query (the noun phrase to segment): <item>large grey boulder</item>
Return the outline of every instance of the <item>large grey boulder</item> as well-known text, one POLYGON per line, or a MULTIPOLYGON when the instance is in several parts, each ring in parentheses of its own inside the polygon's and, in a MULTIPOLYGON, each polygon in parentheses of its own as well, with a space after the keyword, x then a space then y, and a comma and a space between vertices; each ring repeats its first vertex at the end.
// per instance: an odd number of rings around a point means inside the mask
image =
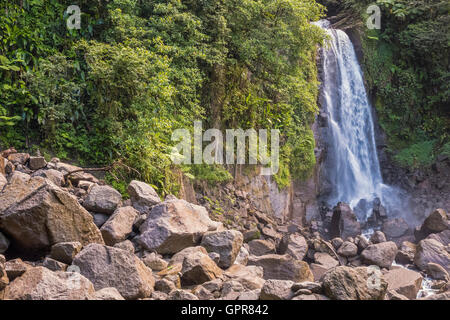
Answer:
POLYGON ((343 266, 339 266, 326 273, 323 278, 323 288, 326 295, 328 297, 335 300, 383 300, 387 289, 388 284, 382 276, 381 272, 377 272, 373 269, 364 267, 352 268, 343 266))
POLYGON ((42 177, 34 177, 26 181, 19 179, 9 183, 0 194, 0 229, 22 250, 30 251, 48 249, 51 245, 61 242, 77 241, 83 244, 96 243, 104 243, 100 232, 93 222, 93 218, 78 202, 76 198, 42 177))
POLYGON ((417 247, 416 253, 414 259, 414 263, 420 270, 426 271, 428 263, 434 263, 440 265, 448 272, 450 272, 450 253, 448 252, 443 244, 433 239, 425 239, 420 241, 417 247))
POLYGON ((85 300, 92 299, 95 294, 94 286, 88 279, 76 272, 55 272, 43 267, 35 267, 28 270, 21 276, 13 281, 5 290, 4 300, 85 300))
POLYGON ((151 270, 145 266, 143 262, 138 257, 131 253, 124 250, 97 244, 91 244, 86 247, 77 255, 73 261, 73 265, 79 268, 81 274, 90 280, 94 285, 96 290, 100 290, 104 288, 112 287, 116 288, 125 299, 129 300, 150 297, 153 291, 154 285, 154 279, 151 270))
POLYGON ((390 268, 397 254, 398 250, 397 245, 391 241, 375 244, 369 246, 361 253, 361 257, 363 261, 367 264, 372 265, 376 265, 382 268, 390 268))
POLYGON ((170 200, 155 206, 151 211, 146 221, 141 225, 140 230, 141 234, 137 239, 140 245, 149 251, 154 250, 162 254, 173 254, 179 252, 185 248, 199 244, 203 234, 209 231, 216 231, 221 224, 213 221, 209 218, 208 213, 204 207, 195 205, 182 200, 170 200))
POLYGON ((253 265, 262 267, 264 271, 263 277, 267 280, 271 279, 286 280, 291 280, 295 282, 309 281, 313 281, 313 275, 307 263, 306 262, 293 259, 290 255, 281 255, 269 254, 271 255, 258 256, 260 257, 252 256, 249 257, 248 265, 253 265))
POLYGON ((132 233, 133 227, 134 222, 139 215, 139 212, 130 206, 128 207, 122 207, 117 209, 114 213, 100 229, 104 240, 107 245, 113 246, 117 243, 124 241, 132 233))
POLYGON ((224 269, 228 268, 234 263, 243 243, 243 236, 241 232, 234 230, 227 230, 223 231, 208 232, 204 234, 202 239, 201 244, 208 252, 214 252, 220 255, 218 266, 224 269))
POLYGON ((91 190, 86 199, 83 203, 83 205, 87 210, 99 213, 111 214, 115 211, 122 199, 121 195, 118 191, 113 188, 109 186, 103 186, 95 185, 91 190))
POLYGON ((134 208, 143 213, 147 211, 155 205, 161 203, 161 199, 155 190, 149 185, 143 182, 138 181, 134 180, 129 184, 128 188, 128 192, 130 196, 131 201, 134 208))

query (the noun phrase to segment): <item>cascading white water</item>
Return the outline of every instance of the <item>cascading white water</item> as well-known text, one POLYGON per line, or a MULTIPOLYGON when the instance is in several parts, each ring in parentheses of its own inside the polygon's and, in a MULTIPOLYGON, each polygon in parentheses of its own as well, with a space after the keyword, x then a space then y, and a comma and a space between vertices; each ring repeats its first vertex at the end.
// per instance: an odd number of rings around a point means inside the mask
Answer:
MULTIPOLYGON (((391 187, 383 185, 377 153, 375 140, 374 125, 369 101, 364 85, 362 72, 352 43, 346 33, 340 30, 332 29, 329 22, 324 19, 314 24, 324 28, 331 39, 328 45, 323 51, 322 60, 323 66, 322 93, 323 97, 322 106, 328 117, 328 147, 327 155, 328 167, 327 178, 331 186, 327 200, 328 204, 334 206, 338 201, 348 202, 353 209, 362 199, 370 202, 377 198, 383 200, 383 193, 391 187)), ((367 210, 365 219, 370 212, 367 210)))

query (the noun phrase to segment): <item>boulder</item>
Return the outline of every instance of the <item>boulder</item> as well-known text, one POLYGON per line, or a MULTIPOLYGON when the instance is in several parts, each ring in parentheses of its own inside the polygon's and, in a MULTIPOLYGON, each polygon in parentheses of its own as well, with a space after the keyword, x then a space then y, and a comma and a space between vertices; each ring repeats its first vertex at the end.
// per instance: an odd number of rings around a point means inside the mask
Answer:
POLYGON ((286 253, 293 257, 295 259, 299 260, 303 260, 308 250, 308 245, 305 238, 302 236, 298 234, 290 234, 287 240, 287 248, 286 253))
POLYGON ((420 273, 404 268, 397 268, 392 270, 391 270, 384 274, 384 278, 388 284, 388 289, 396 292, 410 299, 416 299, 418 293, 422 286, 422 282, 423 278, 420 273))
POLYGON ((239 300, 254 301, 259 300, 261 291, 261 289, 256 289, 256 290, 241 292, 237 300, 239 300))
POLYGON ((112 300, 118 301, 125 300, 121 295, 119 291, 115 288, 111 287, 109 288, 104 288, 95 292, 94 299, 97 300, 109 300, 114 301, 112 300))
POLYGON ((209 218, 208 213, 204 207, 191 204, 183 200, 170 200, 155 206, 151 211, 147 219, 140 228, 141 235, 137 239, 140 245, 142 245, 146 250, 150 251, 154 250, 162 254, 174 254, 188 247, 197 245, 200 241, 203 234, 209 231, 215 231, 222 224, 213 221, 209 218))
POLYGON ((52 169, 48 169, 50 170, 40 170, 35 172, 32 176, 40 176, 49 180, 53 183, 58 186, 63 186, 64 184, 64 175, 59 171, 52 169))
POLYGON ((44 260, 42 265, 52 271, 66 271, 68 267, 68 265, 64 263, 58 261, 54 259, 48 257, 44 260))
POLYGON ((450 222, 448 218, 447 213, 442 209, 437 209, 431 213, 425 220, 421 227, 421 232, 426 236, 432 233, 437 233, 450 229, 450 222))
POLYGON ((386 242, 370 245, 361 253, 361 257, 364 263, 371 265, 376 265, 382 268, 390 268, 390 267, 395 259, 398 250, 397 246, 393 241, 386 242))
POLYGON ((134 208, 143 213, 148 211, 150 209, 155 205, 161 203, 161 199, 155 190, 149 185, 145 183, 134 180, 129 184, 128 188, 128 192, 130 196, 131 201, 134 208))
POLYGON ((345 240, 349 237, 354 237, 361 234, 361 227, 358 221, 356 216, 348 204, 347 204, 341 202, 333 209, 333 213, 331 221, 330 230, 332 237, 340 237, 345 240))
POLYGON ((198 286, 191 292, 200 300, 212 300, 214 299, 214 295, 208 290, 202 286, 198 286))
POLYGON ((218 264, 220 260, 220 254, 219 254, 215 252, 209 252, 208 255, 216 264, 218 264))
POLYGON ((133 230, 133 225, 135 220, 138 216, 139 212, 132 207, 128 206, 129 207, 124 207, 118 208, 110 218, 103 225, 100 230, 102 234, 104 240, 107 245, 113 246, 117 243, 124 241, 130 235, 133 230))
POLYGON ((104 243, 100 232, 93 222, 92 216, 79 204, 76 198, 42 177, 34 177, 25 182, 19 179, 7 185, 5 189, 0 194, 0 229, 23 250, 31 251, 48 249, 51 245, 61 242, 78 241, 83 244, 94 243, 104 243))
POLYGON ((428 262, 426 269, 426 273, 432 278, 436 280, 442 280, 446 282, 450 282, 450 277, 448 272, 445 269, 445 268, 438 264, 430 262, 429 264, 428 262))
POLYGON ((322 293, 322 284, 317 282, 302 282, 300 283, 296 283, 292 286, 292 290, 295 292, 297 292, 300 290, 307 290, 311 292, 311 293, 315 293, 319 294, 322 293))
POLYGON ((344 242, 344 240, 338 237, 334 238, 331 241, 332 245, 337 251, 344 242))
POLYGON ((10 260, 5 263, 5 270, 7 274, 8 277, 11 281, 18 277, 19 277, 24 274, 27 270, 31 268, 32 266, 27 263, 23 262, 22 259, 18 258, 16 259, 10 260))
POLYGON ((381 231, 375 231, 372 235, 370 239, 370 241, 374 244, 382 243, 387 241, 385 234, 381 231))
POLYGON ((199 252, 203 254, 208 255, 208 254, 205 248, 200 246, 196 246, 198 247, 189 247, 182 250, 176 254, 172 256, 170 260, 169 265, 173 266, 177 264, 182 264, 185 258, 199 252))
POLYGON ((83 246, 80 242, 62 242, 56 244, 52 246, 51 250, 50 257, 58 261, 60 261, 66 264, 71 264, 74 258, 81 250, 83 246))
POLYGON ((445 291, 447 292, 431 295, 427 296, 427 297, 421 298, 418 300, 428 300, 441 301, 446 301, 450 300, 450 291, 445 291))
POLYGON ((268 254, 274 254, 275 252, 275 245, 272 241, 266 240, 253 240, 249 242, 248 241, 249 253, 250 254, 256 256, 260 256, 268 254))
POLYGON ((242 246, 239 252, 237 258, 236 256, 235 264, 247 265, 249 256, 250 255, 247 249, 243 246, 242 246))
POLYGON ((446 245, 450 244, 450 230, 446 230, 439 233, 430 234, 426 239, 433 239, 439 242, 445 246, 448 246, 446 245))
POLYGON ((236 264, 227 269, 224 275, 230 279, 234 280, 242 284, 242 285, 246 290, 250 290, 261 289, 265 281, 263 277, 264 272, 262 267, 254 266, 245 266, 236 264))
POLYGON ((246 231, 243 233, 244 237, 244 242, 247 243, 253 240, 256 240, 260 238, 261 234, 261 232, 256 228, 246 231))
POLYGON ((208 252, 214 252, 220 255, 218 266, 225 269, 231 266, 234 262, 240 250, 243 243, 243 236, 241 232, 234 230, 227 230, 223 231, 208 232, 204 234, 201 242, 201 246, 205 247, 208 252))
POLYGON ((339 265, 339 261, 338 261, 332 257, 332 256, 327 253, 321 252, 316 252, 314 255, 314 259, 316 263, 321 265, 325 267, 327 270, 335 267, 339 265))
POLYGON ((3 254, 8 248, 10 244, 9 240, 0 232, 0 254, 3 254))
POLYGON ((134 254, 135 252, 135 248, 133 244, 130 240, 124 240, 126 241, 119 242, 113 245, 115 246, 112 247, 127 251, 134 254))
POLYGON ((322 265, 315 263, 311 263, 310 265, 310 269, 313 275, 314 281, 321 281, 326 272, 330 269, 322 265))
POLYGON ((223 280, 219 278, 216 279, 202 284, 203 287, 212 293, 221 291, 223 286, 223 280))
POLYGON ((110 215, 99 213, 92 213, 92 215, 95 225, 99 228, 100 228, 107 222, 110 217, 110 215))
POLYGON ((408 241, 404 241, 401 246, 399 250, 395 259, 396 262, 400 264, 406 265, 407 264, 413 263, 414 258, 416 251, 416 246, 415 244, 408 241))
POLYGON ((381 273, 382 272, 377 272, 372 268, 361 267, 353 268, 343 266, 339 266, 326 273, 323 278, 323 288, 326 296, 334 300, 383 300, 388 286, 381 273))
POLYGON ((155 282, 155 290, 168 294, 174 290, 178 289, 177 288, 173 282, 168 280, 169 279, 161 279, 155 282))
POLYGON ((146 254, 142 260, 146 266, 147 266, 154 271, 160 271, 166 269, 168 266, 168 262, 159 257, 156 253, 152 252, 153 253, 146 254))
POLYGON ((241 283, 237 281, 233 280, 230 280, 223 283, 223 286, 221 294, 221 300, 237 300, 241 293, 245 291, 245 289, 241 283))
POLYGON ((313 275, 307 263, 306 262, 293 259, 290 255, 279 255, 271 254, 258 257, 254 256, 249 257, 248 265, 252 265, 259 266, 263 268, 264 272, 263 278, 267 280, 269 279, 286 280, 291 280, 295 282, 309 281, 313 281, 313 275))
POLYGON ((435 263, 442 266, 447 272, 450 272, 450 252, 446 251, 445 246, 441 243, 433 239, 423 239, 417 246, 417 250, 414 259, 414 264, 420 269, 426 272, 427 266, 430 262, 435 263))
POLYGON ((183 261, 181 273, 182 273, 181 280, 183 285, 190 285, 201 284, 215 279, 218 277, 222 276, 222 271, 207 254, 197 251, 185 257, 183 261))
POLYGON ((29 158, 29 168, 32 170, 38 170, 43 168, 46 167, 47 163, 44 157, 38 156, 35 157, 33 156, 29 158))
POLYGON ((191 300, 199 300, 195 295, 185 290, 180 289, 176 289, 171 292, 168 297, 168 300, 178 300, 182 301, 191 300))
POLYGON ((294 282, 289 280, 278 280, 270 279, 272 280, 267 280, 261 290, 260 296, 260 300, 289 300, 294 297, 294 292, 292 291, 292 287, 294 284, 294 282))
POLYGON ((30 159, 30 155, 26 153, 13 153, 8 156, 8 161, 9 161, 16 165, 21 164, 21 165, 25 165, 28 160, 30 159))
POLYGON ((82 275, 91 280, 94 285, 96 290, 100 290, 104 288, 112 287, 116 288, 125 299, 129 300, 150 297, 153 291, 154 283, 154 279, 151 270, 147 268, 141 260, 133 254, 123 250, 98 244, 91 244, 86 247, 77 255, 73 261, 73 265, 78 267, 82 275))
POLYGON ((352 257, 356 256, 358 251, 358 247, 355 244, 348 241, 345 241, 340 247, 338 250, 338 254, 345 257, 352 257))
POLYGON ((43 267, 35 267, 28 270, 21 276, 13 281, 5 290, 5 300, 88 300, 93 298, 95 294, 95 290, 93 284, 83 276, 77 273, 71 272, 55 272, 43 267))
POLYGON ((401 237, 407 234, 409 230, 409 226, 403 218, 393 218, 395 219, 390 219, 384 222, 382 226, 382 230, 388 240, 393 240, 401 237))
POLYGON ((97 185, 92 188, 83 204, 83 205, 87 210, 99 213, 111 214, 115 211, 122 199, 121 195, 118 191, 113 188, 109 186, 101 186, 97 185))
POLYGON ((361 235, 355 237, 355 244, 356 244, 358 248, 358 252, 360 252, 367 248, 371 243, 363 236, 361 235))
POLYGON ((169 299, 169 295, 165 293, 157 291, 154 291, 152 294, 151 298, 148 300, 158 300, 165 301, 169 299))

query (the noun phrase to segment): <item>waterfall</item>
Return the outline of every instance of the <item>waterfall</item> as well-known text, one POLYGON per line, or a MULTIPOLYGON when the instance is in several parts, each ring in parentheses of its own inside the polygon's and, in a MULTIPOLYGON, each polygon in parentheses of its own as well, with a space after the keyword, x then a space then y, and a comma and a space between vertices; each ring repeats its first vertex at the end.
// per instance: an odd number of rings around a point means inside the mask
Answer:
POLYGON ((391 188, 383 184, 376 146, 374 124, 369 101, 364 85, 362 71, 359 65, 353 45, 346 33, 341 30, 332 29, 329 22, 324 20, 314 23, 325 29, 330 38, 328 44, 322 51, 322 65, 323 69, 322 90, 322 109, 327 115, 327 135, 326 178, 330 187, 325 200, 332 206, 341 201, 349 203, 352 208, 361 207, 365 210, 361 219, 365 220, 371 212, 372 207, 370 203, 377 198, 384 202, 390 202, 382 196, 392 191, 391 188))

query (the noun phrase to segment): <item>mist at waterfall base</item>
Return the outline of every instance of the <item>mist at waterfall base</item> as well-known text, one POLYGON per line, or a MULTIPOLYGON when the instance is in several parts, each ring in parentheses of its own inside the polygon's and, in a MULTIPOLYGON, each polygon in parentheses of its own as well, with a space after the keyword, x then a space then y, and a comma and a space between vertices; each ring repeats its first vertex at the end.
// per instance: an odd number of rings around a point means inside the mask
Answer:
POLYGON ((330 38, 326 47, 322 51, 322 65, 323 69, 322 84, 322 111, 327 114, 327 122, 326 134, 327 150, 325 162, 326 173, 324 178, 329 186, 329 190, 324 199, 331 208, 339 202, 347 202, 357 215, 359 222, 367 222, 372 215, 374 206, 381 205, 385 208, 388 217, 402 217, 412 226, 419 224, 411 217, 408 196, 401 189, 383 184, 376 146, 374 124, 370 105, 363 81, 363 75, 351 40, 344 31, 333 29, 327 19, 314 23, 327 31, 330 38))

